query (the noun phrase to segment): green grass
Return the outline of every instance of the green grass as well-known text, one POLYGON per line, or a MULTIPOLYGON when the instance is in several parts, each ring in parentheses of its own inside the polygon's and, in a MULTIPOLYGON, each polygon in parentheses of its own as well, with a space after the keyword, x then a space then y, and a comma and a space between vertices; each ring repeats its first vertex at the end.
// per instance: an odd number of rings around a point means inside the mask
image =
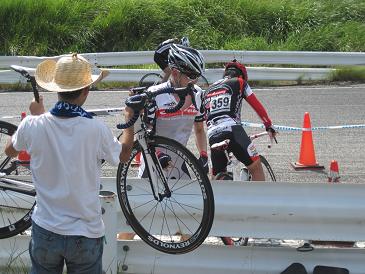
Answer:
MULTIPOLYGON (((215 0, 0 0, 0 55, 26 55, 49 56, 58 55, 70 52, 105 52, 151 50, 155 49, 156 45, 167 38, 188 36, 193 47, 201 49, 250 50, 277 50, 365 52, 365 2, 356 0, 259 0, 231 0, 227 1, 215 0)), ((350 78, 364 81, 361 70, 342 69, 332 79, 350 78)), ((143 66, 128 66, 135 68, 154 68, 153 64, 143 66)), ((215 64, 208 64, 209 69, 215 64)), ((119 86, 112 83, 110 87, 119 86)))
POLYGON ((0 11, 0 55, 56 55, 74 51, 83 52, 99 52, 145 50, 152 50, 166 38, 188 36, 193 46, 200 49, 282 50, 345 51, 365 51, 365 2, 356 0, 316 0, 231 0, 227 1, 213 0, 1 0, 0 11))
POLYGON ((365 82, 365 67, 363 66, 361 67, 346 67, 338 68, 336 72, 331 75, 331 80, 334 81, 348 81, 361 82, 365 82))

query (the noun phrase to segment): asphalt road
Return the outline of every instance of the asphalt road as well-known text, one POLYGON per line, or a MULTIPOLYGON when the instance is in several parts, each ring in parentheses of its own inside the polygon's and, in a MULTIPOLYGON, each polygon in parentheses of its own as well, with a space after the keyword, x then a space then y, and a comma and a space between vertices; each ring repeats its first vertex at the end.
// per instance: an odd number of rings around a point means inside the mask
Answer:
MULTIPOLYGON (((274 170, 278 181, 305 182, 326 182, 331 159, 338 161, 340 174, 340 181, 345 183, 365 183, 365 151, 364 147, 365 135, 365 127, 352 129, 327 129, 313 131, 313 140, 317 162, 326 168, 320 171, 307 170, 301 171, 295 171, 289 163, 298 161, 299 157, 302 132, 281 130, 277 139, 279 143, 269 150, 266 146, 267 138, 262 138, 256 142, 260 151, 268 159, 274 170)), ((297 86, 253 89, 257 96, 266 107, 269 114, 275 124, 290 127, 302 127, 304 114, 307 111, 310 115, 312 127, 365 124, 365 84, 360 85, 328 86, 297 86)), ((33 93, 25 92, 0 91, 0 117, 11 115, 19 115, 21 111, 27 111, 33 93)), ((96 108, 121 107, 127 94, 121 91, 94 91, 90 95, 85 105, 85 109, 96 108)), ((253 122, 261 122, 248 104, 243 103, 242 120, 253 122)), ((102 117, 117 135, 115 124, 120 122, 120 116, 102 117)), ((51 93, 43 93, 47 110, 56 100, 56 95, 51 93)), ((262 131, 262 129, 252 128, 246 128, 249 134, 262 131)), ((188 147, 196 152, 193 138, 191 138, 188 147)), ((14 119, 7 119, 8 122, 19 123, 19 118, 14 119)))

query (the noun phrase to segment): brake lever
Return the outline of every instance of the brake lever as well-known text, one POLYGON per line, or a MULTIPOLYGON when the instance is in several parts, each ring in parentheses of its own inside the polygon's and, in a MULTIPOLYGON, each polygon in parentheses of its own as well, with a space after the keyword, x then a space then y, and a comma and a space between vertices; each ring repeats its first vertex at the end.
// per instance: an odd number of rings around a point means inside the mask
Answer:
POLYGON ((191 96, 192 103, 194 106, 196 110, 198 110, 195 98, 195 94, 194 89, 195 91, 194 86, 194 84, 190 83, 189 83, 187 87, 188 91, 187 90, 187 94, 191 96))

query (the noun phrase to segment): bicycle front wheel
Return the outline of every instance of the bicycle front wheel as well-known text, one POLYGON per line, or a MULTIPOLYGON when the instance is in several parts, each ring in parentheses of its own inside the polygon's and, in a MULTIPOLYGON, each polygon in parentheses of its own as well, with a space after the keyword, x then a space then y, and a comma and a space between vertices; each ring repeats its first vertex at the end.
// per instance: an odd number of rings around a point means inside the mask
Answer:
MULTIPOLYGON (((193 250, 203 243, 211 228, 214 216, 214 201, 212 189, 208 178, 194 155, 186 148, 176 141, 167 138, 155 136, 149 142, 150 152, 142 151, 139 143, 135 142, 130 159, 127 164, 120 164, 117 173, 117 191, 120 204, 127 221, 140 238, 155 249, 170 254, 179 254, 189 252, 193 250), (156 154, 161 152, 170 156, 171 160, 155 183, 148 176, 144 176, 141 170, 144 165, 144 160, 151 151, 156 154), (141 153, 141 166, 137 168, 134 164, 137 153, 141 153), (166 188, 163 184, 161 176, 165 176, 170 193, 166 196, 166 188)), ((157 168, 150 166, 150 170, 157 168)))
POLYGON ((6 122, 0 121, 0 174, 2 174, 0 177, 0 239, 12 237, 28 229, 31 225, 31 214, 35 205, 35 193, 31 183, 27 181, 19 179, 21 175, 30 175, 29 164, 29 160, 27 161, 11 158, 5 155, 4 150, 7 141, 13 134, 16 130, 17 126, 6 122), (26 190, 22 187, 16 187, 17 182, 20 182, 20 185, 29 185, 30 192, 26 190), (10 183, 4 179, 7 178, 14 178, 14 183, 10 183))
POLYGON ((140 79, 139 84, 140 87, 147 87, 147 88, 153 85, 157 85, 157 84, 161 83, 162 77, 160 74, 156 73, 147 73, 140 79))

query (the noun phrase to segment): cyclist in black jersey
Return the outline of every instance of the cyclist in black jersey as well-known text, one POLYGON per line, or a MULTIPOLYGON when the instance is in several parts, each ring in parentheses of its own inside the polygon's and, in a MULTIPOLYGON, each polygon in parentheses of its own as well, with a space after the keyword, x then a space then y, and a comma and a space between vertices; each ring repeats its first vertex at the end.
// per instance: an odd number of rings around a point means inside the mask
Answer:
POLYGON ((190 45, 189 41, 187 37, 182 37, 180 42, 178 38, 174 38, 166 40, 159 44, 155 51, 154 55, 154 59, 155 63, 159 66, 164 73, 164 75, 161 81, 162 82, 166 82, 171 74, 171 70, 168 64, 168 55, 172 44, 180 44, 184 46, 189 47, 190 45))
MULTIPOLYGON (((252 91, 247 81, 248 80, 247 73, 245 66, 234 60, 226 64, 224 74, 224 78, 214 83, 203 93, 202 100, 202 106, 205 110, 207 126, 207 132, 210 146, 215 143, 230 139, 228 151, 232 152, 237 159, 246 165, 252 175, 252 181, 261 181, 265 180, 264 174, 258 152, 242 126, 240 116, 242 105, 242 100, 245 99, 261 118, 271 138, 275 137, 276 132, 268 115, 265 109, 252 91)), ((214 176, 219 173, 227 171, 227 159, 223 151, 215 151, 211 150, 212 172, 214 176)))

